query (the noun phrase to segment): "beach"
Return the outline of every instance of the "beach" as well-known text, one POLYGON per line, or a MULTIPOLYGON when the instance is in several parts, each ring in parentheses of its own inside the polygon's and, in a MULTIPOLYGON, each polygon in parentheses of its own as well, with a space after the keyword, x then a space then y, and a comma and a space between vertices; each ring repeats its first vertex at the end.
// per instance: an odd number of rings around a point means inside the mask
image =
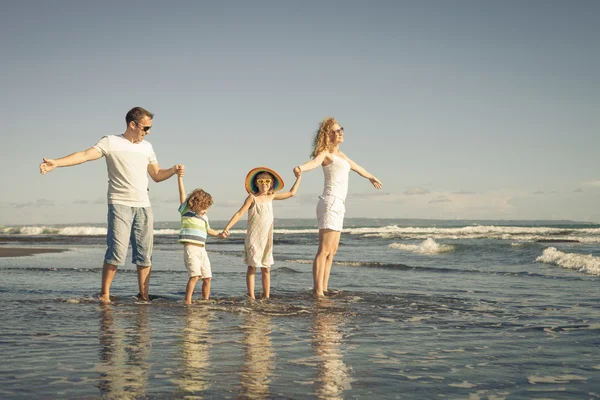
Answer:
MULTIPOLYGON (((243 229, 234 230, 228 240, 210 239, 206 245, 213 269, 212 300, 200 301, 198 287, 191 307, 182 303, 187 277, 176 223, 156 223, 152 278, 150 284, 151 302, 138 302, 135 265, 120 266, 112 287, 113 303, 105 306, 97 301, 105 247, 102 227, 13 227, 0 233, 6 246, 0 253, 0 318, 5 322, 0 333, 0 396, 7 398, 300 398, 315 399, 376 398, 381 399, 468 398, 472 399, 593 398, 600 396, 599 350, 600 310, 598 303, 600 225, 558 223, 445 221, 348 219, 331 276, 330 291, 324 300, 312 297, 312 261, 317 244, 314 221, 290 220, 276 221, 271 300, 251 301, 245 297, 245 267, 243 263, 243 229), (28 257, 5 256, 10 249, 28 257)), ((260 294, 260 277, 257 273, 257 290, 260 294)))
POLYGON ((4 247, 0 246, 0 258, 5 257, 17 257, 30 256, 36 254, 62 252, 66 250, 60 249, 33 248, 16 248, 4 247))

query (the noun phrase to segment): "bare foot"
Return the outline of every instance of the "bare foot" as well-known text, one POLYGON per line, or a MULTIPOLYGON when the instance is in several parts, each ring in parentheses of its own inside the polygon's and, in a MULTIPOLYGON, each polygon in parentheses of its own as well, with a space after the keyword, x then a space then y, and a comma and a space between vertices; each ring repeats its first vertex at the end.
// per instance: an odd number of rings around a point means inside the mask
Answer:
POLYGON ((250 296, 249 294, 245 294, 245 297, 250 300, 255 300, 255 299, 254 295, 250 296))
POLYGON ((150 296, 143 296, 139 293, 134 297, 139 301, 151 301, 151 300, 150 296))
POLYGON ((314 291, 313 293, 315 297, 325 297, 324 293, 322 291, 320 292, 314 291))
POLYGON ((109 296, 98 296, 98 299, 101 304, 111 304, 111 301, 109 296))

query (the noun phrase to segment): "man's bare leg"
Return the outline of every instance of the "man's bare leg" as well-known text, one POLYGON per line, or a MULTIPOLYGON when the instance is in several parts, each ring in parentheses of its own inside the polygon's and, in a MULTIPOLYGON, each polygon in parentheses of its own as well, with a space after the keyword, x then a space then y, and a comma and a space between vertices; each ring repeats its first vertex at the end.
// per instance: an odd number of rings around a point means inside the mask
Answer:
POLYGON ((150 278, 151 266, 138 266, 137 267, 138 283, 140 300, 148 301, 150 300, 149 295, 149 282, 150 278))
POLYGON ((117 266, 115 265, 109 264, 105 262, 103 265, 102 277, 101 288, 101 292, 99 298, 100 302, 105 303, 110 303, 110 288, 115 275, 117 270, 117 266))

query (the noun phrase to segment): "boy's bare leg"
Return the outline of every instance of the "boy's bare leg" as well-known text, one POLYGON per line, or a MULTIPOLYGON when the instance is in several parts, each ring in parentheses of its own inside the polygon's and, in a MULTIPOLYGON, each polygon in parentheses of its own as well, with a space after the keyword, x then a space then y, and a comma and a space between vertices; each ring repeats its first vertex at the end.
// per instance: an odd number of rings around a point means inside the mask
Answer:
POLYGON ((115 275, 117 270, 117 266, 108 263, 104 263, 103 266, 102 278, 101 287, 101 292, 99 298, 100 302, 105 303, 110 303, 110 288, 115 275))
POLYGON ((199 277, 197 276, 192 276, 194 277, 190 277, 186 286, 186 291, 184 300, 185 304, 191 304, 192 302, 192 298, 195 286, 199 277))
POLYGON ((248 296, 252 299, 255 299, 255 294, 254 296, 255 288, 255 280, 256 268, 254 267, 248 266, 247 271, 246 279, 247 287, 247 292, 248 296))
POLYGON ((149 292, 149 282, 150 278, 151 266, 139 266, 138 264, 137 268, 138 282, 140 299, 146 301, 150 301, 148 290, 149 292))
POLYGON ((262 267, 261 270, 263 293, 262 298, 270 298, 270 268, 266 268, 262 267))
POLYGON ((210 298, 210 294, 211 278, 205 278, 203 279, 202 290, 202 299, 205 300, 209 300, 210 298))

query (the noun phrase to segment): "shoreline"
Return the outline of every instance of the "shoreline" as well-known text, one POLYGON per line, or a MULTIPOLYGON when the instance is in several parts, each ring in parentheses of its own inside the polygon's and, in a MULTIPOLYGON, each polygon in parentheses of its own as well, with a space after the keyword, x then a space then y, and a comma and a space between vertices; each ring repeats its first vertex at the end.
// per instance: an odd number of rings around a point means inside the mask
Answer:
POLYGON ((0 258, 9 257, 20 257, 29 256, 37 254, 48 253, 57 253, 66 251, 66 249, 46 248, 9 248, 0 246, 0 258))

